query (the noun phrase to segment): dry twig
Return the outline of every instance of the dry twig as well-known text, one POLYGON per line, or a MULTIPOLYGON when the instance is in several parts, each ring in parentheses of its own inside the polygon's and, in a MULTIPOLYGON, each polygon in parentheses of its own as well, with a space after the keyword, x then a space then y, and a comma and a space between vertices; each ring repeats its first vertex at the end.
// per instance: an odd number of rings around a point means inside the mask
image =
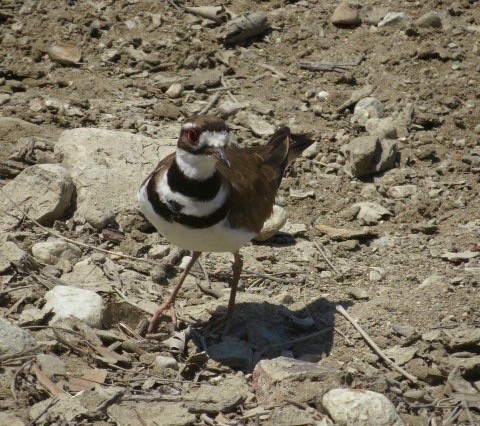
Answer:
POLYGON ((199 113, 200 114, 206 114, 215 104, 219 99, 221 95, 221 92, 216 92, 214 96, 212 97, 208 103, 199 113))
POLYGON ((314 240, 312 240, 312 241, 328 265, 338 276, 342 276, 342 274, 331 262, 328 258, 326 254, 319 244, 314 240))
POLYGON ((343 315, 357 330, 377 354, 389 365, 398 372, 414 383, 418 383, 418 379, 393 362, 390 358, 388 358, 385 354, 375 343, 368 335, 358 324, 347 312, 341 305, 336 305, 336 311, 343 315))

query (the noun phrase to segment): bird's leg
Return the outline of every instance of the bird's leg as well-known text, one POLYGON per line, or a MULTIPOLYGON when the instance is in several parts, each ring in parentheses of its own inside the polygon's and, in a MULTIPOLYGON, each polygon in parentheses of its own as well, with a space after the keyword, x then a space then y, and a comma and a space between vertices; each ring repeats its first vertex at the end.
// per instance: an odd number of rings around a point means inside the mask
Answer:
POLYGON ((230 329, 232 325, 233 316, 235 305, 236 293, 241 274, 243 267, 243 258, 239 251, 233 252, 234 258, 234 262, 232 265, 233 278, 231 287, 231 291, 227 311, 224 318, 225 322, 225 326, 224 330, 223 335, 226 335, 230 329))
POLYGON ((175 309, 174 304, 176 297, 184 282, 189 272, 194 264, 198 259, 201 253, 202 252, 193 252, 191 260, 189 262, 179 278, 178 282, 173 289, 172 293, 171 293, 166 302, 163 303, 157 310, 153 316, 149 324, 148 333, 156 333, 160 320, 161 315, 167 310, 170 309, 173 324, 176 328, 176 313, 175 309))

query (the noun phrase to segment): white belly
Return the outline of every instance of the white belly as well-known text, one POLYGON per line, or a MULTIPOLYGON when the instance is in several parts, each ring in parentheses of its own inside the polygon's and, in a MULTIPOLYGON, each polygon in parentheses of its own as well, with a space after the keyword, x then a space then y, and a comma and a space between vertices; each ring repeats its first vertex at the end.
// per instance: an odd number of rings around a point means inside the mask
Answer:
POLYGON ((244 229, 232 229, 226 218, 221 222, 211 227, 199 229, 191 228, 172 222, 168 222, 154 212, 147 197, 145 187, 142 187, 138 194, 138 198, 142 211, 149 221, 153 224, 160 234, 166 238, 171 243, 179 247, 187 250, 203 252, 234 252, 238 250, 247 243, 252 240, 255 234, 244 229))

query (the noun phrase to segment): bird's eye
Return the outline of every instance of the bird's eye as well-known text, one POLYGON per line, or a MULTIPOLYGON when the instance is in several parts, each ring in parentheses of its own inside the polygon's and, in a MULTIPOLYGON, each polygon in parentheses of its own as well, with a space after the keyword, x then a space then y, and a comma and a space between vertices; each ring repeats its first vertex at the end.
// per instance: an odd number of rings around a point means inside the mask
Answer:
POLYGON ((199 141, 199 135, 197 130, 193 129, 188 129, 186 134, 188 142, 193 145, 197 145, 199 141))

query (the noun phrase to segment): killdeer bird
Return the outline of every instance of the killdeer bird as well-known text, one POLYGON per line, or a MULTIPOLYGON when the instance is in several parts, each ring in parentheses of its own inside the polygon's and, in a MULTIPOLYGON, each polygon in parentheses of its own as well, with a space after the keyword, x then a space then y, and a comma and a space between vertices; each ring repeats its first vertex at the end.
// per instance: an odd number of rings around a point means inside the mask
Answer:
POLYGON ((276 131, 266 145, 244 148, 229 145, 229 129, 224 121, 211 115, 197 115, 186 120, 182 125, 176 152, 164 158, 142 184, 138 193, 138 199, 143 213, 162 235, 174 245, 193 252, 192 257, 167 300, 159 307, 151 320, 148 331, 152 333, 157 330, 161 315, 169 309, 175 326, 176 318, 174 305, 175 299, 188 273, 202 252, 232 252, 234 257, 233 274, 230 297, 225 317, 227 330, 232 318, 235 302, 236 291, 243 265, 243 261, 239 249, 255 237, 271 214, 276 194, 286 168, 299 154, 313 142, 307 135, 293 135, 288 127, 283 127, 276 131))

